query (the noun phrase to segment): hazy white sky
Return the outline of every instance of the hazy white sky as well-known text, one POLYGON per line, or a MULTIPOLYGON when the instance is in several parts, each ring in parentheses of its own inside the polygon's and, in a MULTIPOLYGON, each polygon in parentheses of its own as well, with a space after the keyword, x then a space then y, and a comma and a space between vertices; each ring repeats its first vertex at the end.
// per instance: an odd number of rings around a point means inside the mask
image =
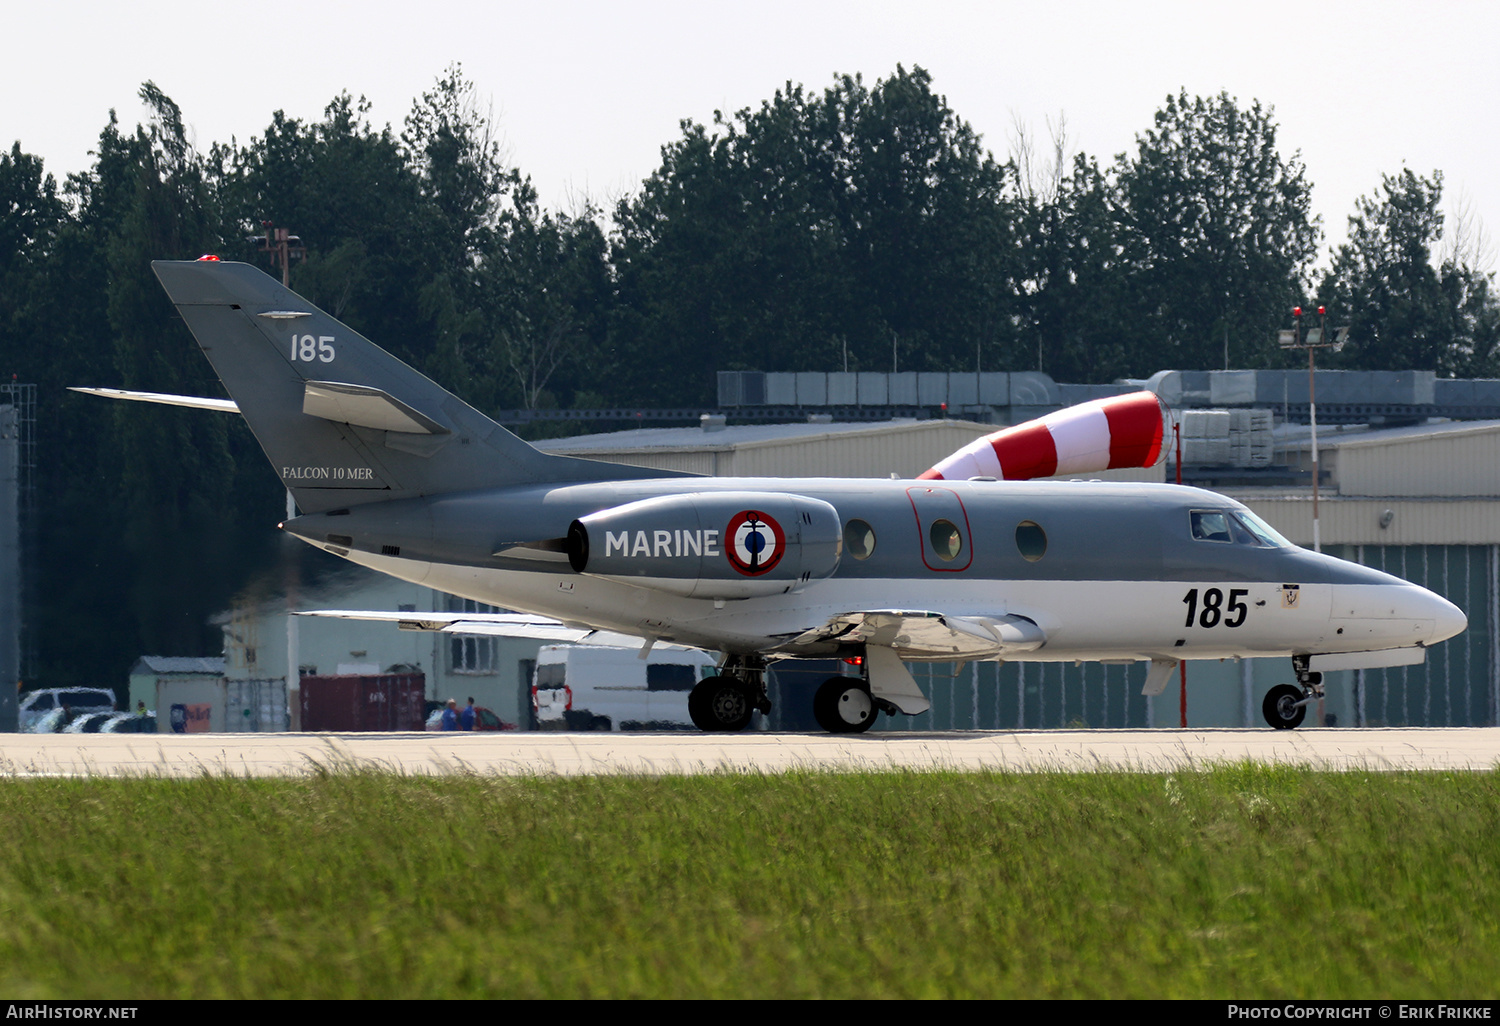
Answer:
POLYGON ((1169 93, 1229 94, 1274 106, 1284 156, 1300 150, 1330 242, 1339 239, 1357 196, 1375 191, 1384 172, 1443 170, 1449 209, 1463 195, 1489 231, 1500 231, 1500 5, 1492 2, 1210 2, 1019 3, 772 0, 746 4, 668 1, 523 3, 452 0, 218 4, 149 0, 131 4, 59 2, 9 6, 4 21, 7 44, 0 68, 0 141, 40 155, 57 178, 83 167, 111 107, 128 128, 143 116, 136 92, 150 78, 180 105, 199 145, 261 134, 275 109, 312 120, 341 89, 370 98, 374 122, 399 128, 414 99, 456 60, 494 108, 511 160, 533 179, 546 206, 571 208, 582 194, 606 202, 633 189, 658 163, 660 146, 678 135, 678 122, 757 104, 788 80, 821 90, 836 72, 883 78, 899 63, 927 68, 937 89, 1003 159, 1017 120, 1045 139, 1048 120, 1065 115, 1071 146, 1107 162, 1130 147, 1169 93))

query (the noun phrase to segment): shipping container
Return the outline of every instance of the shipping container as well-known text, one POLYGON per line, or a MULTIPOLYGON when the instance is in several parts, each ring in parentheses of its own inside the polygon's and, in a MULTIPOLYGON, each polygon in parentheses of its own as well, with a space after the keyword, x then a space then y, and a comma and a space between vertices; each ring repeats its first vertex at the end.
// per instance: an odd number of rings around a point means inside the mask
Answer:
POLYGON ((425 695, 425 674, 309 676, 301 677, 301 728, 306 731, 422 731, 424 727, 425 695))

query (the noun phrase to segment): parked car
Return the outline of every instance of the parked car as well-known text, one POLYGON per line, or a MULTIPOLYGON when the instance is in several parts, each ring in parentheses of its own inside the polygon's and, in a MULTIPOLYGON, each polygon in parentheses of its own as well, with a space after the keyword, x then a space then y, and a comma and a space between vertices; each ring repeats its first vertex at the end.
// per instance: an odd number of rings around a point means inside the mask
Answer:
POLYGON ((84 713, 75 717, 62 729, 62 733, 100 733, 106 731, 108 723, 121 715, 113 712, 84 713))
MULTIPOLYGON (((490 708, 476 706, 474 731, 485 731, 516 730, 518 725, 501 720, 490 708)), ((442 731, 442 716, 445 706, 440 705, 429 713, 425 723, 425 731, 442 731)))
POLYGON ((476 713, 474 730, 479 731, 517 730, 517 725, 503 720, 491 710, 485 707, 476 707, 476 713))
POLYGON ((67 722, 70 716, 61 708, 55 708, 38 714, 31 722, 30 726, 24 729, 28 732, 43 733, 53 733, 60 732, 67 722))
MULTIPOLYGON (((116 711, 114 691, 105 688, 81 686, 66 688, 41 689, 24 693, 21 697, 18 710, 18 723, 20 731, 35 731, 43 717, 52 712, 66 710, 68 714, 109 713, 116 711)), ((54 731, 60 729, 64 724, 54 724, 49 728, 54 731)), ((50 724, 56 719, 48 717, 50 724)))
POLYGON ((157 733, 158 728, 155 711, 150 709, 144 716, 137 713, 118 713, 106 720, 100 727, 100 733, 157 733))

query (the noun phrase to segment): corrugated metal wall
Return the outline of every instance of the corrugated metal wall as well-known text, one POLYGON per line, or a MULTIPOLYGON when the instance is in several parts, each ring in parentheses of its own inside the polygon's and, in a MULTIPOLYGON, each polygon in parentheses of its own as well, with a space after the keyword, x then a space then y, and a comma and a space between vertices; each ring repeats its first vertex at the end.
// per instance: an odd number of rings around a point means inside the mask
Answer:
POLYGON ((932 704, 930 711, 917 716, 880 717, 876 730, 941 730, 964 729, 999 730, 1074 728, 1144 728, 1150 725, 1149 702, 1141 693, 1149 664, 1116 665, 1057 663, 971 663, 956 672, 955 664, 907 664, 932 704))
POLYGON ((1343 495, 1389 496, 1500 496, 1500 427, 1487 425, 1470 429, 1456 429, 1407 440, 1371 442, 1348 441, 1338 447, 1336 487, 1343 495))
POLYGON ((1359 546, 1349 557, 1430 589, 1458 605, 1470 617, 1467 632, 1431 649, 1423 665, 1356 671, 1353 682, 1358 724, 1372 726, 1476 726, 1496 724, 1500 699, 1500 679, 1495 628, 1500 547, 1443 545, 1409 546, 1359 546))
MULTIPOLYGON (((1465 499, 1372 498, 1323 495, 1319 505, 1322 538, 1337 540, 1344 545, 1403 546, 1420 544, 1479 545, 1500 544, 1500 502, 1488 498, 1465 499), (1382 527, 1386 511, 1392 515, 1382 527)), ((1235 491, 1227 493, 1251 508, 1292 542, 1310 547, 1312 536, 1312 503, 1311 494, 1267 496, 1235 491)), ((1325 551, 1335 551, 1328 544, 1325 551)))

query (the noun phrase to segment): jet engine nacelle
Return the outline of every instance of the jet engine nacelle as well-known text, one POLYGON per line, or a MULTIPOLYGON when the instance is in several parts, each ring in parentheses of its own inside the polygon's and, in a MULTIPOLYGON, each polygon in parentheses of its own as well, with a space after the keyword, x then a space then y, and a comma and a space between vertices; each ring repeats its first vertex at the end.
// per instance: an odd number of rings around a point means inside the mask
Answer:
POLYGON ((603 510, 572 522, 565 545, 571 567, 578 572, 693 598, 739 599, 793 592, 811 581, 830 577, 838 567, 843 538, 838 511, 825 501, 787 493, 741 492, 697 492, 642 500, 603 510))

